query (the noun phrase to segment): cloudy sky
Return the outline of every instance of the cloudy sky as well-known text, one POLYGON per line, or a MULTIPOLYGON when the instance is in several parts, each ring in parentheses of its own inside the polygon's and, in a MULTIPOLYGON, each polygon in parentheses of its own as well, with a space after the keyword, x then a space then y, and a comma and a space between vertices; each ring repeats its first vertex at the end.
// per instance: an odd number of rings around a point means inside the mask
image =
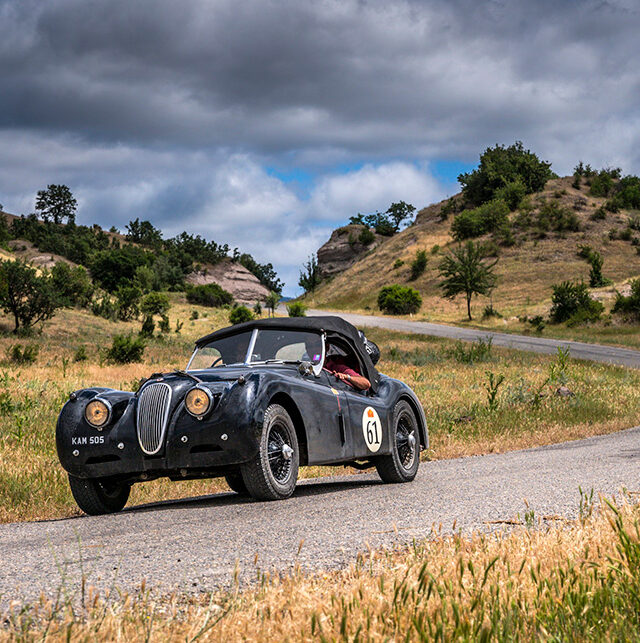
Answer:
POLYGON ((456 174, 474 166, 483 148, 520 139, 561 173, 569 173, 579 159, 596 166, 619 165, 628 173, 640 173, 640 6, 636 0, 441 0, 281 0, 0 0, 0 202, 11 213, 33 212, 35 192, 49 183, 67 183, 79 200, 79 222, 123 228, 131 218, 149 219, 169 236, 186 229, 252 253, 260 262, 272 261, 287 283, 286 294, 295 293, 299 266, 350 214, 383 210, 400 198, 421 207, 455 192, 456 174))

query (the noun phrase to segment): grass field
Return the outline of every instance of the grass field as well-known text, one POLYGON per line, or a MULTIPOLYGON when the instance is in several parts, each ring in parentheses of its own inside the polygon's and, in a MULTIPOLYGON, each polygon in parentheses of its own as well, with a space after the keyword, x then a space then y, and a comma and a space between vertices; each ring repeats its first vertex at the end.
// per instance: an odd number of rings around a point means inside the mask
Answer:
MULTIPOLYGON (((425 457, 440 458, 500 451, 566 440, 618 430, 636 424, 640 413, 640 372, 612 366, 585 363, 482 346, 372 330, 367 332, 382 348, 381 371, 407 382, 418 394, 429 422, 431 447, 425 457), (495 383, 504 375, 492 401, 489 392, 491 372, 495 383), (555 394, 560 385, 572 392, 566 398, 555 394)), ((66 476, 56 459, 54 433, 56 418, 71 390, 97 384, 131 390, 139 379, 153 372, 185 367, 194 339, 226 323, 228 312, 199 308, 199 320, 190 320, 193 308, 179 295, 172 295, 171 327, 179 320, 185 322, 181 332, 150 341, 141 364, 117 365, 105 363, 103 351, 115 333, 138 331, 139 323, 112 323, 85 311, 62 311, 46 327, 43 335, 21 340, 7 333, 0 337, 0 356, 17 343, 37 343, 41 347, 37 362, 30 365, 17 365, 5 359, 0 366, 0 522, 62 517, 79 513, 69 491, 66 476), (89 358, 75 363, 74 354, 83 345, 89 358)), ((133 487, 130 504, 211 493, 228 489, 222 480, 173 482, 159 480, 133 487)), ((303 468, 303 477, 345 472, 343 468, 303 468)))
POLYGON ((280 641, 539 640, 637 640, 640 630, 640 545, 639 510, 630 504, 604 506, 603 512, 594 511, 593 498, 584 493, 577 521, 564 521, 535 514, 524 505, 522 516, 513 516, 516 531, 443 537, 439 534, 404 549, 370 551, 344 570, 309 575, 297 570, 280 578, 259 574, 253 587, 192 597, 183 595, 157 596, 144 587, 135 595, 113 595, 107 603, 85 586, 83 600, 78 596, 43 599, 35 606, 19 606, 5 618, 0 640, 103 641, 151 640, 158 641, 230 641, 241 640, 280 641))

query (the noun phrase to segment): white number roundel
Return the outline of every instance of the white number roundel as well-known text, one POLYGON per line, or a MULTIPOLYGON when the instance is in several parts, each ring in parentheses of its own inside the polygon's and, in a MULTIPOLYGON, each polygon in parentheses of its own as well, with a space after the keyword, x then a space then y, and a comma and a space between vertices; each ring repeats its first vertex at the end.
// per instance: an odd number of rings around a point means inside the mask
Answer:
POLYGON ((368 448, 371 452, 377 452, 381 446, 382 440, 382 424, 376 410, 371 407, 367 407, 363 412, 362 421, 362 428, 365 441, 368 448))

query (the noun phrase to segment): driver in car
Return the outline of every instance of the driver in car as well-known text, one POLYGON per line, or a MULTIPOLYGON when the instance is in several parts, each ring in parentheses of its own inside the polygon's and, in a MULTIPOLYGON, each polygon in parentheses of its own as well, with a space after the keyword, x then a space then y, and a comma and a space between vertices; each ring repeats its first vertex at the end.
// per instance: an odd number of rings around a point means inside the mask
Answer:
POLYGON ((370 381, 346 364, 346 357, 340 350, 333 346, 329 345, 324 365, 324 369, 341 381, 345 382, 356 390, 365 391, 371 387, 370 381))

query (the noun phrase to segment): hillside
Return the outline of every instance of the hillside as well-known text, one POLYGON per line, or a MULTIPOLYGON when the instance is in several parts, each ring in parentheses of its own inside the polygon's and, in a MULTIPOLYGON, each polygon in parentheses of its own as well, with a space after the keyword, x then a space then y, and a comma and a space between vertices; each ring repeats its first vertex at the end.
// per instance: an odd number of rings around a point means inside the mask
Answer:
MULTIPOLYGON (((602 215, 606 197, 592 197, 584 181, 579 189, 572 187, 573 177, 549 179, 542 191, 529 195, 525 200, 529 206, 511 213, 509 220, 513 223, 525 215, 535 216, 546 203, 562 207, 575 214, 579 227, 578 231, 542 232, 514 225, 514 245, 506 246, 493 243, 489 234, 479 238, 490 243, 499 259, 496 269, 498 284, 492 296, 493 306, 505 317, 499 323, 504 325, 518 316, 544 314, 550 309, 551 285, 567 279, 588 281, 589 265, 577 255, 578 245, 588 244, 603 255, 603 275, 614 283, 610 286, 593 291, 593 296, 606 302, 614 298, 616 289, 625 291, 625 284, 632 278, 640 276, 640 257, 634 244, 640 233, 629 229, 629 217, 638 213, 627 210, 602 215)), ((454 243, 451 232, 452 214, 442 221, 441 211, 450 201, 446 200, 420 209, 414 224, 357 258, 352 266, 322 283, 313 295, 305 295, 305 303, 311 306, 336 309, 377 311, 377 294, 382 286, 394 283, 409 285, 420 291, 424 301, 417 317, 437 321, 462 321, 466 318, 463 298, 451 302, 441 297, 437 267, 445 251, 454 243), (416 281, 410 281, 410 264, 417 250, 427 250, 429 259, 426 271, 416 281)), ((478 320, 488 299, 474 299, 474 317, 478 320)), ((462 198, 456 194, 454 202, 462 198)))
MULTIPOLYGON (((144 252, 159 249, 148 244, 132 242, 127 236, 114 230, 106 231, 95 225, 91 228, 76 226, 72 229, 68 229, 65 224, 48 224, 55 228, 47 228, 42 222, 28 219, 30 224, 24 228, 34 236, 30 240, 20 235, 20 225, 26 218, 0 210, 0 215, 6 224, 7 238, 0 249, 0 260, 23 260, 37 268, 51 269, 56 263, 63 262, 72 266, 81 265, 90 270, 91 258, 91 250, 124 247, 136 248, 144 252), (84 248, 74 247, 74 243, 80 247, 82 242, 74 241, 74 228, 82 236, 99 241, 101 245, 89 244, 89 250, 83 253, 84 248), (72 240, 68 243, 61 242, 51 234, 51 229, 59 237, 67 236, 72 240), (63 254, 63 248, 71 251, 74 260, 63 254), (60 253, 49 250, 60 245, 60 253)), ((257 276, 235 258, 224 256, 225 252, 220 252, 220 257, 216 263, 204 260, 197 254, 201 247, 194 248, 193 238, 189 238, 184 245, 189 246, 182 253, 190 255, 185 262, 182 256, 177 257, 186 264, 180 267, 185 271, 184 284, 201 285, 215 283, 232 294, 234 301, 240 304, 252 304, 265 301, 270 291, 257 276)), ((271 267, 258 264, 248 255, 241 256, 250 258, 252 265, 261 268, 271 267)), ((149 229, 155 230, 148 222, 142 222, 149 225, 149 229)))

